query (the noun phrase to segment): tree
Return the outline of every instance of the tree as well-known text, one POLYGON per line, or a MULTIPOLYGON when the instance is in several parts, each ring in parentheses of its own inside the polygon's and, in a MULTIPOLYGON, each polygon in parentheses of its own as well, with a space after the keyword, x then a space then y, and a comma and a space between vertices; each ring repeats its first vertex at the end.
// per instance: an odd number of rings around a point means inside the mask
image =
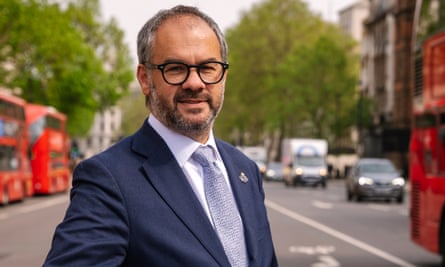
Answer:
POLYGON ((259 133, 252 138, 257 141, 262 138, 261 133, 267 123, 267 115, 270 105, 279 104, 265 100, 270 89, 266 85, 266 81, 271 77, 277 74, 276 66, 283 61, 296 42, 300 42, 305 39, 310 40, 313 31, 310 27, 317 27, 321 22, 309 12, 305 4, 300 1, 269 0, 253 6, 252 10, 243 15, 239 24, 233 28, 228 30, 226 34, 230 50, 229 57, 230 69, 227 84, 226 105, 231 107, 225 109, 221 116, 225 118, 217 123, 226 135, 235 127, 245 132, 259 133))
POLYGON ((278 136, 312 135, 307 137, 322 137, 337 136, 342 134, 352 125, 350 107, 356 107, 355 85, 357 80, 358 63, 357 58, 350 53, 354 44, 352 39, 342 34, 336 26, 322 21, 319 16, 313 15, 301 0, 268 0, 253 6, 251 10, 244 13, 239 23, 225 33, 230 48, 229 59, 230 66, 224 107, 216 126, 217 133, 226 139, 234 141, 233 132, 240 131, 239 137, 250 132, 248 141, 257 144, 262 144, 265 139, 278 131, 278 136))
POLYGON ((123 33, 113 19, 105 24, 101 20, 98 0, 90 0, 68 1, 64 9, 59 3, 53 3, 43 0, 11 0, 0 2, 0 48, 0 70, 0 85, 12 89, 29 102, 51 105, 68 116, 68 131, 73 136, 81 136, 87 133, 93 120, 95 112, 102 110, 116 103, 125 92, 133 77, 128 49, 123 42, 123 33))
POLYGON ((136 89, 131 90, 131 93, 123 97, 120 102, 120 106, 123 112, 123 119, 121 127, 122 135, 126 136, 133 133, 141 126, 140 123, 142 123, 149 113, 148 109, 145 105, 145 97, 142 93, 140 89, 136 89))
MULTIPOLYGON (((304 44, 296 48, 279 67, 280 75, 268 83, 274 88, 273 92, 285 92, 285 94, 275 93, 275 99, 287 100, 288 107, 282 114, 286 121, 296 121, 305 123, 312 129, 312 133, 305 133, 318 138, 324 138, 335 141, 345 135, 356 122, 355 110, 357 106, 355 65, 351 63, 353 59, 343 46, 344 38, 340 39, 336 36, 327 33, 319 37, 313 44, 304 44)), ((300 135, 303 129, 288 126, 284 133, 291 136, 300 135)))

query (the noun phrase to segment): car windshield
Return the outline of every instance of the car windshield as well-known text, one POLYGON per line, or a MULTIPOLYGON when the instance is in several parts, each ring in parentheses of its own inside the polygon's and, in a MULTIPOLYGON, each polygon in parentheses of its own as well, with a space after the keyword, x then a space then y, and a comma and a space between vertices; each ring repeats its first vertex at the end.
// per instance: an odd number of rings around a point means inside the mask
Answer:
POLYGON ((282 164, 280 163, 269 163, 268 166, 269 169, 280 170, 282 168, 282 164))
POLYGON ((322 157, 314 156, 301 156, 296 158, 299 165, 308 166, 320 166, 324 164, 324 160, 322 157))
POLYGON ((374 163, 370 163, 364 164, 361 166, 361 168, 363 172, 372 173, 392 172, 396 172, 396 171, 393 165, 385 162, 377 163, 378 162, 374 163))

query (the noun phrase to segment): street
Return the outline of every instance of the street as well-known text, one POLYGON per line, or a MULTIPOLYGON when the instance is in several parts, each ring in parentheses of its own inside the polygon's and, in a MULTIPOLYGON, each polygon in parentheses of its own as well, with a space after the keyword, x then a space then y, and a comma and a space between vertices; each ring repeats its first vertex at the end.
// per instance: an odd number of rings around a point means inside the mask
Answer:
POLYGON ((267 199, 266 204, 268 208, 272 231, 280 266, 285 267, 297 266, 320 267, 355 267, 380 266, 429 267, 440 266, 440 257, 424 250, 411 242, 409 235, 409 196, 403 204, 389 203, 381 201, 347 202, 346 197, 344 180, 330 180, 326 189, 306 187, 286 188, 280 183, 266 183, 265 188, 267 199))
MULTIPOLYGON (((330 180, 326 189, 307 187, 286 188, 282 182, 265 182, 266 201, 277 255, 280 266, 285 267, 338 267, 397 266, 440 267, 440 257, 426 251, 410 241, 408 213, 409 197, 401 204, 375 201, 355 202, 346 202, 343 180, 330 180)), ((62 219, 68 200, 68 193, 49 196, 29 198, 24 201, 0 208, 0 234, 2 238, 0 245, 0 266, 28 267, 41 265, 50 245, 52 234, 57 223, 62 219)))

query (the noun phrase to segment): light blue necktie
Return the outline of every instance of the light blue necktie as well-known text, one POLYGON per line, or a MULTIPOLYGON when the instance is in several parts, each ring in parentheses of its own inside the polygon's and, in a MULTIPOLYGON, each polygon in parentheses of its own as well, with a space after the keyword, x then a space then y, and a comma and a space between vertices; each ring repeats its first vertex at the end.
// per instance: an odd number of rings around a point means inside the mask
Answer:
POLYGON ((210 162, 210 159, 213 159, 213 152, 211 147, 199 147, 192 156, 203 168, 205 194, 207 203, 209 207, 214 226, 227 256, 232 267, 247 267, 247 258, 245 248, 245 244, 242 224, 234 198, 230 191, 228 186, 221 171, 217 166, 215 162, 210 162))

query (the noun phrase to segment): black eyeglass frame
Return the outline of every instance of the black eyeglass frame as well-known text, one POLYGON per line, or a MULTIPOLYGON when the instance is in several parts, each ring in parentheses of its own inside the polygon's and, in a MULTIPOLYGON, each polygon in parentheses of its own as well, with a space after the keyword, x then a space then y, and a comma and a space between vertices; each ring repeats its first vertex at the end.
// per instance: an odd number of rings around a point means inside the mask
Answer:
POLYGON ((229 67, 229 64, 224 62, 214 60, 211 61, 206 61, 202 63, 194 65, 195 64, 187 64, 183 62, 178 61, 174 61, 168 62, 161 64, 154 64, 149 62, 145 62, 146 66, 151 69, 156 69, 160 71, 164 80, 167 84, 174 85, 180 85, 187 81, 189 77, 191 68, 195 68, 197 69, 197 73, 202 82, 206 84, 216 84, 220 82, 223 78, 226 71, 229 67), (184 78, 181 82, 178 82, 174 83, 170 82, 166 79, 164 71, 166 66, 172 64, 179 64, 184 66, 187 68, 187 72, 184 78), (200 70, 208 63, 216 63, 221 65, 222 67, 222 71, 220 77, 216 81, 212 82, 208 82, 204 80, 201 76, 201 74, 200 70))

